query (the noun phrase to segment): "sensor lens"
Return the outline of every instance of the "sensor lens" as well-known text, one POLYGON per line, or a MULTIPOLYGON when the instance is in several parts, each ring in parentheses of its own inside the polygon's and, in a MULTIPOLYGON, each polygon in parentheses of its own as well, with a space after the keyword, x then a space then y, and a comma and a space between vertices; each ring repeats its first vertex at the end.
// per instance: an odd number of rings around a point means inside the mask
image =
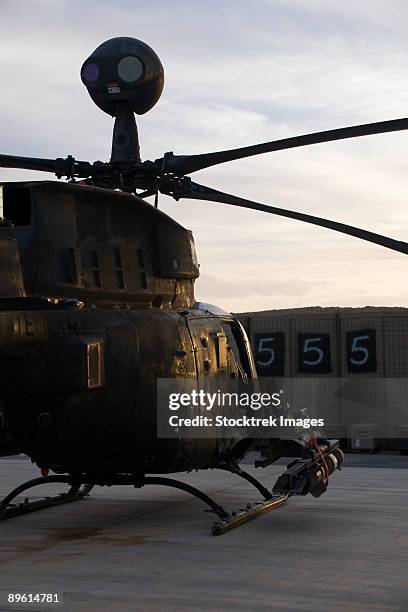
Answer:
POLYGON ((138 80, 143 74, 144 68, 143 64, 140 59, 134 56, 126 56, 120 60, 118 64, 117 69, 119 76, 123 81, 128 82, 134 82, 138 80))
POLYGON ((97 80, 99 76, 99 70, 98 66, 94 63, 90 63, 85 66, 83 74, 86 81, 93 82, 97 80))

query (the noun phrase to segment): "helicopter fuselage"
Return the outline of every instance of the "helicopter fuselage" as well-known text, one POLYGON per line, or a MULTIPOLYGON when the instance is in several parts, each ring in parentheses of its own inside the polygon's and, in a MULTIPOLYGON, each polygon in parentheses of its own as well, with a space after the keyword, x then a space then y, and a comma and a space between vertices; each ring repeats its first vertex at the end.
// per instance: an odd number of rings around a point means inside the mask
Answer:
POLYGON ((0 299, 1 413, 18 446, 42 467, 65 472, 111 473, 122 472, 144 474, 182 471, 217 463, 218 457, 232 449, 238 440, 214 438, 161 439, 157 437, 157 380, 161 378, 193 378, 200 384, 211 377, 226 382, 232 377, 256 377, 251 351, 243 327, 232 317, 194 308, 193 284, 198 272, 192 234, 152 206, 134 196, 84 186, 49 183, 11 184, 3 189, 6 220, 0 231, 0 244, 10 263, 3 273, 2 295, 0 299))
POLYGON ((183 471, 216 463, 219 456, 232 448, 237 440, 214 438, 190 438, 162 439, 157 437, 157 380, 163 378, 191 378, 204 385, 206 378, 218 378, 221 384, 233 376, 240 377, 239 366, 254 375, 253 367, 241 326, 234 318, 196 310, 143 309, 128 311, 83 309, 77 312, 51 306, 49 310, 0 312, 0 334, 2 345, 1 385, 3 406, 11 431, 21 450, 28 454, 41 466, 64 472, 110 473, 127 472, 143 474, 183 471), (230 337, 234 337, 234 357, 227 348, 230 337), (235 351, 240 345, 241 355, 235 351))

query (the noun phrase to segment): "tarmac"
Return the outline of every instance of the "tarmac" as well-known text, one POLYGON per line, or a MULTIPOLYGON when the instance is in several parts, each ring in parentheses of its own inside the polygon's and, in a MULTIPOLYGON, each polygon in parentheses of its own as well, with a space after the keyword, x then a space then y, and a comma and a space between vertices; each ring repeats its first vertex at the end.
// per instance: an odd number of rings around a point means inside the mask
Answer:
MULTIPOLYGON (((201 502, 180 491, 154 485, 138 491, 130 487, 96 488, 87 499, 0 522, 0 611, 59 610, 63 612, 216 610, 253 611, 395 611, 408 612, 408 457, 378 454, 374 455, 347 455, 344 470, 331 476, 328 492, 317 500, 311 496, 291 498, 287 504, 218 537, 212 536, 210 530, 214 517, 201 502), (61 604, 6 603, 9 593, 57 593, 61 604)), ((231 474, 215 470, 181 475, 180 479, 199 487, 228 509, 236 509, 250 501, 260 500, 259 494, 250 484, 231 474)), ((38 470, 23 456, 0 458, 0 497, 23 481, 38 476, 38 470)), ((271 486, 283 469, 275 464, 264 470, 249 468, 264 484, 271 486)), ((59 492, 63 484, 44 487, 45 492, 59 492)), ((41 491, 35 490, 30 499, 38 497, 41 491)))

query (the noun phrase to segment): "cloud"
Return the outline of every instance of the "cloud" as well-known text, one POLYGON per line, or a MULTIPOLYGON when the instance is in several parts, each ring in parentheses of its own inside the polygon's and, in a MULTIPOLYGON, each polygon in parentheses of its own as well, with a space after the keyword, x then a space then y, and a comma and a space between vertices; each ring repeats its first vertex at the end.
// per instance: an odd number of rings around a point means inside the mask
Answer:
MULTIPOLYGON (((405 29, 408 8, 405 2, 380 0, 340 3, 329 0, 263 0, 253 3, 208 0, 204 3, 158 1, 149 5, 131 1, 27 0, 0 3, 0 101, 1 153, 49 157, 72 155, 81 160, 108 159, 113 121, 93 105, 78 76, 83 61, 102 40, 123 34, 143 39, 157 51, 166 69, 166 86, 161 102, 148 114, 138 118, 143 159, 155 159, 167 151, 190 153, 224 149, 330 128, 406 115, 408 46, 405 29)), ((407 295, 400 280, 407 275, 404 256, 318 228, 272 216, 222 205, 189 201, 178 203, 162 196, 160 206, 194 232, 202 273, 196 291, 203 301, 218 301, 232 311, 315 304, 332 305, 396 304, 407 305, 407 295)), ((408 136, 403 132, 279 152, 215 167, 195 174, 196 181, 254 200, 339 220, 404 240, 408 232, 407 182, 408 136)), ((1 179, 49 178, 39 173, 3 170, 1 179)))

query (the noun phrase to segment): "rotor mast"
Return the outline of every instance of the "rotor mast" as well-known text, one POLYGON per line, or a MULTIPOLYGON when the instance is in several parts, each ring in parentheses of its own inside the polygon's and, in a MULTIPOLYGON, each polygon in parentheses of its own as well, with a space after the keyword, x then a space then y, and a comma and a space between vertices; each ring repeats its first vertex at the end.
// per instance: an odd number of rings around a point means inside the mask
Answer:
POLYGON ((129 161, 141 163, 139 142, 137 126, 134 113, 127 101, 119 101, 116 107, 116 116, 114 124, 110 162, 120 162, 129 161))

